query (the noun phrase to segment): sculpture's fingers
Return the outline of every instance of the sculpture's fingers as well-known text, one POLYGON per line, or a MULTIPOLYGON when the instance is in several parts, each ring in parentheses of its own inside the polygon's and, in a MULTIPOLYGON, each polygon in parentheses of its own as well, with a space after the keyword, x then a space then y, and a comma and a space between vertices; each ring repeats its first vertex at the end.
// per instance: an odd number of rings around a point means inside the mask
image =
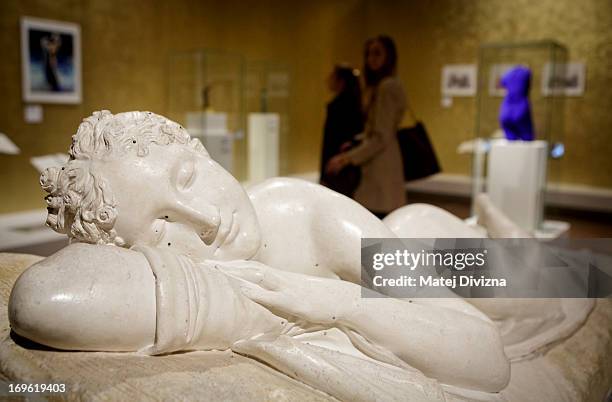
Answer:
POLYGON ((266 307, 280 307, 280 294, 276 292, 265 289, 253 284, 249 283, 244 283, 240 285, 241 293, 253 301, 266 307))
POLYGON ((282 276, 274 269, 267 267, 263 272, 263 277, 262 281, 260 285, 269 290, 275 291, 282 290, 283 280, 282 276))
POLYGON ((249 268, 258 268, 264 264, 259 263, 261 262, 250 260, 232 260, 228 261, 214 261, 218 266, 223 267, 236 268, 240 269, 249 268))
POLYGON ((216 260, 206 259, 199 263, 202 266, 206 266, 212 268, 229 271, 232 270, 251 268, 256 268, 259 266, 252 261, 244 260, 240 260, 222 261, 216 260))
MULTIPOLYGON (((271 268, 269 266, 258 261, 252 260, 232 260, 230 261, 213 261, 219 268, 223 268, 228 267, 226 268, 247 269, 258 269, 264 271, 271 268)), ((211 261, 213 260, 204 260, 207 261, 211 261)))
POLYGON ((220 265, 219 269, 226 274, 240 280, 249 282, 260 285, 264 282, 264 272, 257 267, 241 267, 220 265))
POLYGON ((241 267, 237 266, 230 266, 220 265, 219 268, 224 272, 229 275, 239 279, 245 280, 249 282, 254 283, 264 288, 271 290, 279 290, 282 288, 283 280, 282 276, 274 269, 260 263, 254 263, 252 264, 246 264, 241 267))

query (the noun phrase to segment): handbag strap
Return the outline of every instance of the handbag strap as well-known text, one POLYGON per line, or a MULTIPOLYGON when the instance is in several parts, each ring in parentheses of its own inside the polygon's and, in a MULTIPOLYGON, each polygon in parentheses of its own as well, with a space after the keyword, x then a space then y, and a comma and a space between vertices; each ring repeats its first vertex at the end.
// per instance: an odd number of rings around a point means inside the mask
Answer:
POLYGON ((406 96, 406 108, 410 116, 411 116, 415 123, 416 123, 419 121, 415 113, 410 104, 408 96, 406 96))

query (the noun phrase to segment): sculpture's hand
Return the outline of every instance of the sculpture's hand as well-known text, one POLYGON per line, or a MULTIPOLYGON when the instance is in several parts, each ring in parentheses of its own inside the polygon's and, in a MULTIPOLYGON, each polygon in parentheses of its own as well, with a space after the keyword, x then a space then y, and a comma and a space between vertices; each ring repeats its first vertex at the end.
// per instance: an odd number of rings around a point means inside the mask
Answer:
MULTIPOLYGON (((490 392, 498 392, 506 386, 510 375, 510 366, 504 353, 502 340, 497 327, 487 319, 467 312, 462 307, 448 308, 447 303, 460 305, 467 302, 456 299, 438 306, 425 302, 408 302, 393 298, 362 298, 359 285, 340 280, 315 277, 277 270, 254 261, 216 262, 215 266, 237 281, 245 296, 289 320, 296 317, 308 322, 348 329, 347 333, 356 334, 373 345, 383 348, 413 367, 447 384, 490 392), (470 361, 470 368, 466 371, 465 361, 470 361)), ((379 350, 363 348, 362 352, 380 356, 379 350)))
POLYGON ((232 261, 232 262, 215 263, 223 272, 239 280, 242 293, 252 300, 268 308, 314 323, 329 325, 337 324, 341 321, 347 308, 351 305, 354 298, 359 296, 359 287, 340 280, 322 278, 278 270, 254 261, 232 261))

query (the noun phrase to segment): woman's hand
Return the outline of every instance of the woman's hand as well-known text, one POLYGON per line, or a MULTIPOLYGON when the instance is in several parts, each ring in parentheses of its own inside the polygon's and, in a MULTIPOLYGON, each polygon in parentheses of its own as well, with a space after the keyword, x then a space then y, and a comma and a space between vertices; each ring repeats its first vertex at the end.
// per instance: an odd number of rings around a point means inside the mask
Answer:
POLYGON ((331 174, 336 174, 340 172, 343 168, 350 164, 350 160, 345 153, 341 153, 336 155, 329 160, 326 166, 326 173, 331 174))
POLYGON ((344 152, 347 151, 352 148, 353 143, 350 141, 346 141, 348 142, 344 142, 340 147, 340 152, 344 152))
POLYGON ((240 289, 245 296, 267 308, 299 318, 311 323, 334 325, 342 319, 344 311, 352 306, 352 299, 359 296, 359 287, 340 280, 317 277, 278 270, 255 261, 233 261, 229 262, 214 262, 223 272, 240 281, 240 289))

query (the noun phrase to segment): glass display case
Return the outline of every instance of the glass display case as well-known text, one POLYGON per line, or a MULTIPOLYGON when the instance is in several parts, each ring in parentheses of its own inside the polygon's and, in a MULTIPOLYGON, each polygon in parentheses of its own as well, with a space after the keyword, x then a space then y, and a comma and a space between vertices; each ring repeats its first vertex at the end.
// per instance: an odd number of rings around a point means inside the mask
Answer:
POLYGON ((287 173, 287 138, 289 131, 289 117, 290 75, 287 66, 276 62, 247 60, 240 54, 219 50, 204 49, 195 51, 175 53, 171 54, 169 62, 169 93, 168 116, 183 125, 193 137, 199 138, 212 157, 240 181, 252 183, 287 173))
POLYGON ((239 54, 218 50, 203 49, 195 51, 172 53, 169 60, 169 92, 168 117, 184 126, 192 136, 200 139, 212 157, 227 170, 240 180, 245 180, 247 176, 247 150, 245 134, 246 126, 244 78, 245 74, 245 58, 239 54))
POLYGON ((558 164, 554 161, 563 155, 563 140, 564 98, 560 84, 563 80, 568 54, 566 47, 550 40, 532 42, 488 44, 481 46, 479 53, 477 107, 472 172, 472 201, 480 192, 488 192, 493 202, 523 228, 533 231, 541 225, 545 187, 547 181, 558 180, 558 164), (507 91, 500 82, 505 73, 517 66, 527 67, 531 73, 531 82, 528 98, 530 104, 534 141, 505 141, 500 124, 500 108, 507 91))
POLYGON ((258 182, 270 177, 288 174, 288 138, 290 127, 289 109, 290 89, 290 77, 289 68, 283 63, 262 60, 254 61, 249 60, 246 64, 246 98, 247 126, 248 178, 249 182, 258 182))

